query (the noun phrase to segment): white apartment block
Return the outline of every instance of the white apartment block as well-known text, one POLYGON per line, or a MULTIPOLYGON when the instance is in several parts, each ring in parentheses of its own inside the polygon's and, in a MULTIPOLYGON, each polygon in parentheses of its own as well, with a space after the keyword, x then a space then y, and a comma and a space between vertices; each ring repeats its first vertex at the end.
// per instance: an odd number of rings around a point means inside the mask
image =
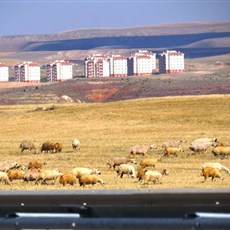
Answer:
POLYGON ((47 77, 48 81, 52 82, 59 81, 63 81, 74 78, 73 77, 73 74, 72 65, 69 61, 61 60, 57 60, 53 62, 48 64, 47 67, 47 77))
POLYGON ((173 50, 171 51, 167 50, 167 51, 160 54, 159 57, 159 73, 176 73, 183 72, 184 70, 184 54, 180 52, 173 50))
POLYGON ((105 56, 101 54, 94 54, 89 57, 85 59, 85 77, 88 78, 94 78, 105 77, 109 77, 110 75, 110 66, 109 59, 105 56))
POLYGON ((113 77, 123 77, 128 75, 128 65, 127 58, 121 55, 113 55, 109 58, 110 64, 110 76, 113 77))
POLYGON ((156 54, 151 52, 147 50, 139 50, 139 51, 135 53, 135 54, 128 58, 128 75, 141 76, 150 75, 156 72, 156 54))
POLYGON ((2 63, 0 63, 0 82, 4 82, 2 81, 6 82, 9 81, 9 67, 6 65, 2 63))
POLYGON ((40 65, 34 62, 24 62, 19 64, 14 67, 15 71, 15 76, 17 81, 28 82, 40 82, 40 65))

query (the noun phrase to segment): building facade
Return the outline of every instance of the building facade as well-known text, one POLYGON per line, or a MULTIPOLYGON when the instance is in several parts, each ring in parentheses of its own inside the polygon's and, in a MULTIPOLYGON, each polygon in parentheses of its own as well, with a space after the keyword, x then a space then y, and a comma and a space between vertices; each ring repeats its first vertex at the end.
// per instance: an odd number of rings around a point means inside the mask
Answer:
POLYGON ((29 82, 40 82, 40 65, 34 62, 24 62, 19 64, 14 67, 15 73, 15 75, 16 81, 29 82))
POLYGON ((180 52, 173 50, 171 51, 167 50, 167 51, 160 54, 159 57, 159 73, 176 73, 183 72, 184 70, 184 54, 180 52))
POLYGON ((156 54, 151 52, 147 50, 139 50, 139 51, 135 53, 135 54, 128 58, 128 75, 135 76, 141 76, 150 75, 156 72, 156 54))
POLYGON ((110 76, 113 77, 123 77, 128 75, 128 65, 127 58, 121 55, 113 55, 109 58, 110 68, 110 76))
POLYGON ((9 81, 9 67, 6 65, 2 63, 0 63, 0 82, 4 82, 2 81, 6 82, 9 81))
POLYGON ((99 54, 94 54, 89 57, 85 59, 85 77, 88 78, 94 78, 105 77, 109 77, 110 75, 110 65, 109 60, 105 55, 99 54))
POLYGON ((46 68, 47 74, 47 80, 51 82, 59 81, 63 81, 74 78, 73 77, 73 70, 72 65, 69 61, 61 60, 57 60, 51 63, 47 64, 46 68))

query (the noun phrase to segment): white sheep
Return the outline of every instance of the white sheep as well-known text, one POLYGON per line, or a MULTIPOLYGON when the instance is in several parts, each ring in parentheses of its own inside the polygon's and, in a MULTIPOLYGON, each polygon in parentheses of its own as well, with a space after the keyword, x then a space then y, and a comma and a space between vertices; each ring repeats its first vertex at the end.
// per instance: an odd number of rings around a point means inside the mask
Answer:
POLYGON ((157 149, 156 145, 154 144, 150 144, 152 145, 137 145, 130 147, 129 152, 130 154, 135 156, 136 155, 140 155, 147 156, 147 152, 151 149, 157 149))
POLYGON ((164 169, 162 172, 150 170, 146 170, 145 172, 144 179, 144 184, 148 184, 148 182, 153 182, 155 184, 157 182, 163 183, 162 182, 162 176, 170 174, 169 173, 167 169, 164 169))
POLYGON ((85 167, 76 167, 72 169, 71 172, 73 174, 78 178, 83 175, 88 174, 88 175, 93 174, 101 174, 100 170, 96 169, 93 169, 85 167))
POLYGON ((1 172, 0 170, 0 181, 3 182, 8 185, 11 185, 11 183, 6 172, 1 172))
POLYGON ((47 181, 53 180, 54 183, 54 185, 58 177, 59 177, 64 174, 62 173, 57 169, 53 169, 55 170, 46 170, 42 172, 40 172, 39 177, 36 179, 35 184, 38 184, 38 181, 42 180, 40 181, 42 181, 41 184, 47 184, 47 181))
POLYGON ((126 174, 129 175, 127 176, 131 175, 131 177, 135 178, 136 176, 135 169, 133 165, 126 164, 122 164, 116 167, 116 169, 117 175, 120 176, 121 179, 125 173, 126 174))
POLYGON ((72 145, 73 151, 76 150, 76 151, 80 151, 80 143, 79 139, 75 138, 72 140, 72 145))

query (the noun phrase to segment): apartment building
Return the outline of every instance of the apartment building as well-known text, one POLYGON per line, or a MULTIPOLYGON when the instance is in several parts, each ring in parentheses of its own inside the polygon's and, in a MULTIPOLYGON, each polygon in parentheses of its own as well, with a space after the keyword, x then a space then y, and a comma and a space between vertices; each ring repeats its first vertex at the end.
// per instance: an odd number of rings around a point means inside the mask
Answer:
POLYGON ((9 81, 9 67, 6 65, 2 63, 0 63, 0 82, 4 82, 9 81))
POLYGON ((30 62, 24 62, 19 64, 14 67, 15 73, 15 75, 16 81, 23 82, 40 82, 40 65, 34 62, 30 62))
POLYGON ((63 81, 74 78, 73 77, 73 72, 72 65, 69 61, 61 60, 57 60, 48 64, 47 64, 46 68, 47 74, 47 80, 51 82, 59 81, 63 81))
POLYGON ((128 75, 135 76, 141 76, 150 75, 156 72, 156 54, 151 52, 152 51, 144 50, 139 50, 139 51, 135 53, 135 54, 128 58, 128 75))
POLYGON ((110 65, 108 57, 104 56, 106 55, 98 54, 94 54, 89 57, 85 59, 85 77, 88 78, 94 78, 105 77, 109 77, 110 75, 110 65))
POLYGON ((183 72, 184 70, 184 53, 178 52, 180 51, 170 50, 172 51, 167 50, 167 51, 160 54, 159 57, 159 73, 176 73, 183 72))
POLYGON ((128 65, 127 58, 121 55, 113 55, 109 58, 110 66, 110 76, 113 77, 123 77, 128 75, 128 65))

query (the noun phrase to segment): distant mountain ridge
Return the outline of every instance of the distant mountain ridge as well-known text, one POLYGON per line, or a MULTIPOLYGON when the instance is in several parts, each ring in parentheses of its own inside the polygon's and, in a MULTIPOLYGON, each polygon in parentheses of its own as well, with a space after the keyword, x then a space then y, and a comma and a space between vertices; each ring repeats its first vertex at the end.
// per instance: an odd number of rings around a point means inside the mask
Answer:
POLYGON ((117 53, 126 54, 134 50, 141 49, 149 49, 155 51, 159 51, 165 49, 179 49, 186 52, 188 58, 216 55, 230 53, 230 22, 201 22, 199 23, 182 23, 161 25, 157 25, 116 29, 82 29, 50 34, 30 35, 4 36, 0 37, 0 59, 24 59, 41 60, 45 61, 55 59, 81 59, 94 52, 117 53))

